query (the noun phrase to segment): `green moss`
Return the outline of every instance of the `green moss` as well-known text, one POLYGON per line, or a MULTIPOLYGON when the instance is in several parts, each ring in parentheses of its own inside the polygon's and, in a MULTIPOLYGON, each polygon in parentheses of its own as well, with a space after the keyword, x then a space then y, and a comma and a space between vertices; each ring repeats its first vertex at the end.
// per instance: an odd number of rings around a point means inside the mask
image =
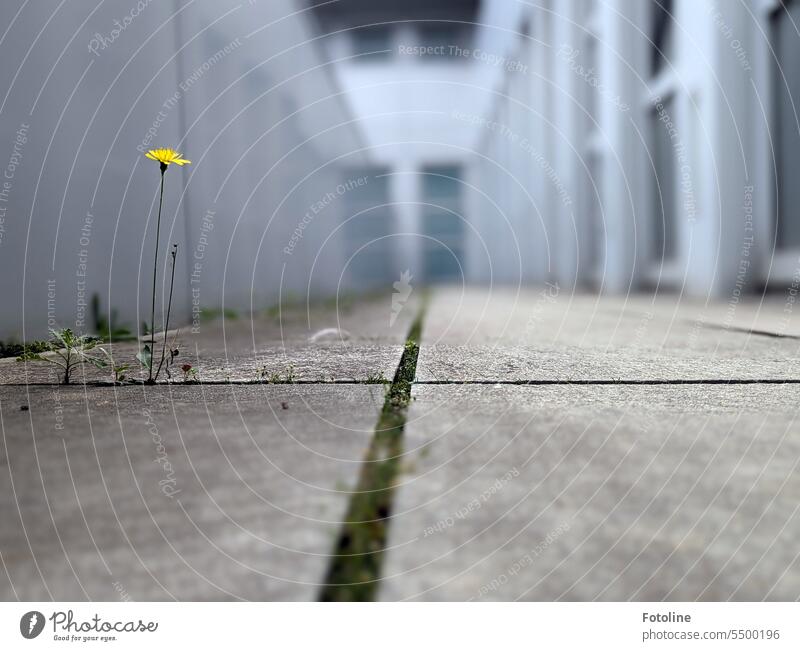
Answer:
POLYGON ((34 340, 26 343, 20 343, 12 341, 4 342, 0 340, 0 358, 18 357, 27 354, 33 354, 42 353, 50 350, 48 342, 41 340, 34 340))
POLYGON ((421 313, 412 327, 394 378, 388 391, 370 448, 365 458, 359 480, 337 543, 321 597, 322 601, 370 601, 374 599, 381 572, 384 551, 388 537, 388 528, 392 511, 395 482, 401 471, 401 459, 403 451, 403 435, 419 351, 419 344, 423 314, 421 313))
POLYGON ((200 320, 206 322, 211 321, 223 317, 229 320, 233 320, 238 319, 239 315, 236 311, 230 308, 226 308, 224 309, 203 307, 200 311, 200 320))

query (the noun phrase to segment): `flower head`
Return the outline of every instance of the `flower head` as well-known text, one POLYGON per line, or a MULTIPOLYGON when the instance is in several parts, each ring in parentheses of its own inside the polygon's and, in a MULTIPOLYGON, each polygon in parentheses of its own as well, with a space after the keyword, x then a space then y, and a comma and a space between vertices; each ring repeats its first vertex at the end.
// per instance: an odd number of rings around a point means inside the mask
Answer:
POLYGON ((152 149, 145 154, 147 158, 160 162, 162 171, 164 171, 168 165, 174 163, 181 166, 192 163, 191 161, 181 158, 181 153, 169 148, 152 149))

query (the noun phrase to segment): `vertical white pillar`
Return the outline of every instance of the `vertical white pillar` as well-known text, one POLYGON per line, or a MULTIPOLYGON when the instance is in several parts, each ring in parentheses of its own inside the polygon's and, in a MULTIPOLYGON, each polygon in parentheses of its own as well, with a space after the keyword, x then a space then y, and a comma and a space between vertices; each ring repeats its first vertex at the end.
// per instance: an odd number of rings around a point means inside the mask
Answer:
MULTIPOLYGON (((750 220, 745 214, 743 206, 748 188, 754 184, 755 164, 753 141, 749 110, 752 92, 750 72, 745 71, 731 44, 733 39, 739 40, 751 52, 750 39, 752 20, 746 8, 739 3, 718 2, 718 9, 722 12, 732 38, 728 39, 714 24, 708 10, 704 12, 708 31, 712 34, 714 80, 711 69, 702 87, 713 91, 702 118, 711 133, 714 156, 713 175, 702 189, 710 194, 713 210, 702 218, 711 220, 706 232, 714 237, 715 242, 704 242, 704 250, 696 250, 697 262, 694 266, 703 269, 702 284, 692 288, 697 292, 711 292, 716 298, 733 300, 748 289, 755 267, 750 244, 753 233, 750 220), (712 261, 712 267, 699 263, 702 259, 712 261)), ((753 192, 769 192, 770 188, 757 187, 753 192)), ((703 6, 710 4, 709 0, 704 0, 703 6)))
POLYGON ((649 46, 646 36, 649 32, 647 4, 638 0, 613 0, 599 8, 598 78, 608 91, 607 95, 598 97, 597 102, 602 144, 601 179, 601 195, 606 234, 606 244, 604 290, 612 293, 625 292, 638 286, 650 255, 650 223, 653 219, 652 208, 647 199, 646 184, 650 182, 646 111, 641 108, 646 89, 643 82, 648 77, 649 46))
POLYGON ((548 2, 544 3, 532 13, 532 29, 535 40, 531 52, 532 115, 533 127, 529 155, 531 160, 530 175, 530 189, 534 204, 531 209, 531 217, 535 226, 532 247, 535 258, 535 278, 540 281, 554 280, 556 275, 555 262, 558 250, 558 237, 554 215, 554 193, 552 183, 543 169, 542 163, 553 165, 552 144, 554 140, 552 107, 555 90, 553 83, 553 16, 548 2))
POLYGON ((396 260, 399 267, 397 274, 409 269, 414 279, 421 280, 424 274, 422 253, 431 244, 422 238, 425 232, 425 226, 422 219, 423 208, 420 204, 421 196, 420 170, 415 168, 413 158, 391 170, 389 181, 389 199, 394 205, 395 227, 392 233, 407 233, 411 235, 403 235, 390 245, 396 252, 396 260))
POLYGON ((548 148, 542 152, 556 175, 548 174, 546 170, 542 170, 552 183, 557 183, 559 188, 552 206, 556 235, 554 267, 557 280, 567 291, 578 283, 578 261, 580 228, 576 193, 580 162, 578 158, 579 111, 576 94, 576 76, 565 59, 556 54, 563 45, 576 49, 579 43, 577 23, 579 19, 579 4, 569 0, 558 0, 553 3, 553 79, 555 83, 553 101, 552 139, 548 148))

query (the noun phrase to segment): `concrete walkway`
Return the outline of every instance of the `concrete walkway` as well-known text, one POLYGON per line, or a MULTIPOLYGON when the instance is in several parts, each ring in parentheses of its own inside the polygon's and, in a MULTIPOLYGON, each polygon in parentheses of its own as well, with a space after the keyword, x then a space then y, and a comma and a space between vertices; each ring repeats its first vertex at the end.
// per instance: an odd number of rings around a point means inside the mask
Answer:
MULTIPOLYGON (((553 287, 528 291, 435 290, 425 313, 412 404, 404 414, 403 455, 393 486, 391 515, 376 596, 384 600, 795 599, 800 597, 800 566, 796 541, 800 533, 800 427, 798 423, 800 322, 781 298, 762 303, 712 306, 636 297, 630 299, 567 295, 553 287)), ((181 332, 177 343, 204 383, 108 386, 109 374, 91 369, 87 385, 55 386, 47 366, 0 361, 0 561, 0 596, 4 599, 202 599, 307 600, 318 598, 378 421, 410 327, 421 306, 416 293, 393 320, 391 296, 337 306, 295 307, 273 314, 203 324, 199 333, 181 332)), ((136 345, 115 346, 115 358, 132 358, 136 345)))

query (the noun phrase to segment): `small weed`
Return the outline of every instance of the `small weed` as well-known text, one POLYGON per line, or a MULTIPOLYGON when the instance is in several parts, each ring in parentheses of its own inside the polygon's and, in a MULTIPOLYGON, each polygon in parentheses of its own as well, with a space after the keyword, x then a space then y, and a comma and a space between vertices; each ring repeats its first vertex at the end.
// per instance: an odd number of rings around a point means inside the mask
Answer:
POLYGON ((52 339, 48 341, 46 350, 39 352, 27 351, 18 357, 16 361, 37 361, 53 364, 60 368, 62 373, 63 384, 70 384, 71 375, 75 368, 84 364, 90 364, 98 368, 106 368, 106 361, 88 354, 90 350, 94 349, 102 341, 97 337, 90 335, 76 335, 70 328, 58 330, 50 329, 52 339))
POLYGON ((274 305, 264 309, 264 313, 267 318, 273 319, 277 319, 281 313, 281 309, 280 305, 274 305))
POLYGON ((100 347, 99 349, 106 357, 108 361, 107 364, 111 369, 114 374, 114 380, 117 385, 125 381, 126 376, 126 372, 130 369, 130 365, 126 363, 120 364, 115 364, 112 354, 104 348, 100 347))
POLYGON ((118 323, 117 318, 117 310, 111 308, 108 320, 101 312, 100 299, 98 293, 93 293, 91 301, 91 311, 95 332, 105 341, 131 341, 136 340, 136 336, 125 326, 118 323))
POLYGON ((180 368, 183 374, 183 380, 185 383, 198 381, 198 374, 196 369, 190 364, 187 363, 180 366, 180 368))
POLYGON ((283 371, 283 373, 270 371, 266 366, 262 367, 259 372, 259 379, 270 384, 291 384, 297 381, 293 364, 289 364, 283 371))
MULTIPOLYGON (((171 370, 176 358, 179 354, 179 351, 177 347, 175 347, 175 343, 173 340, 173 344, 169 346, 169 349, 164 358, 164 369, 168 379, 172 380, 172 374, 171 370)), ((162 353, 162 355, 166 353, 162 353)))
POLYGON ((7 342, 0 341, 0 358, 18 357, 27 353, 40 353, 49 351, 49 342, 42 340, 34 340, 23 344, 11 341, 7 342))
POLYGON ((383 371, 369 373, 364 383, 369 384, 386 384, 390 382, 385 376, 383 371))
POLYGON ((294 309, 298 310, 304 305, 300 298, 300 297, 290 292, 286 292, 282 297, 280 303, 277 303, 268 307, 264 311, 264 315, 270 319, 278 320, 284 312, 294 309))
POLYGON ((228 320, 235 320, 239 318, 238 312, 230 308, 211 308, 205 307, 200 309, 200 320, 204 322, 212 321, 222 317, 228 320))

